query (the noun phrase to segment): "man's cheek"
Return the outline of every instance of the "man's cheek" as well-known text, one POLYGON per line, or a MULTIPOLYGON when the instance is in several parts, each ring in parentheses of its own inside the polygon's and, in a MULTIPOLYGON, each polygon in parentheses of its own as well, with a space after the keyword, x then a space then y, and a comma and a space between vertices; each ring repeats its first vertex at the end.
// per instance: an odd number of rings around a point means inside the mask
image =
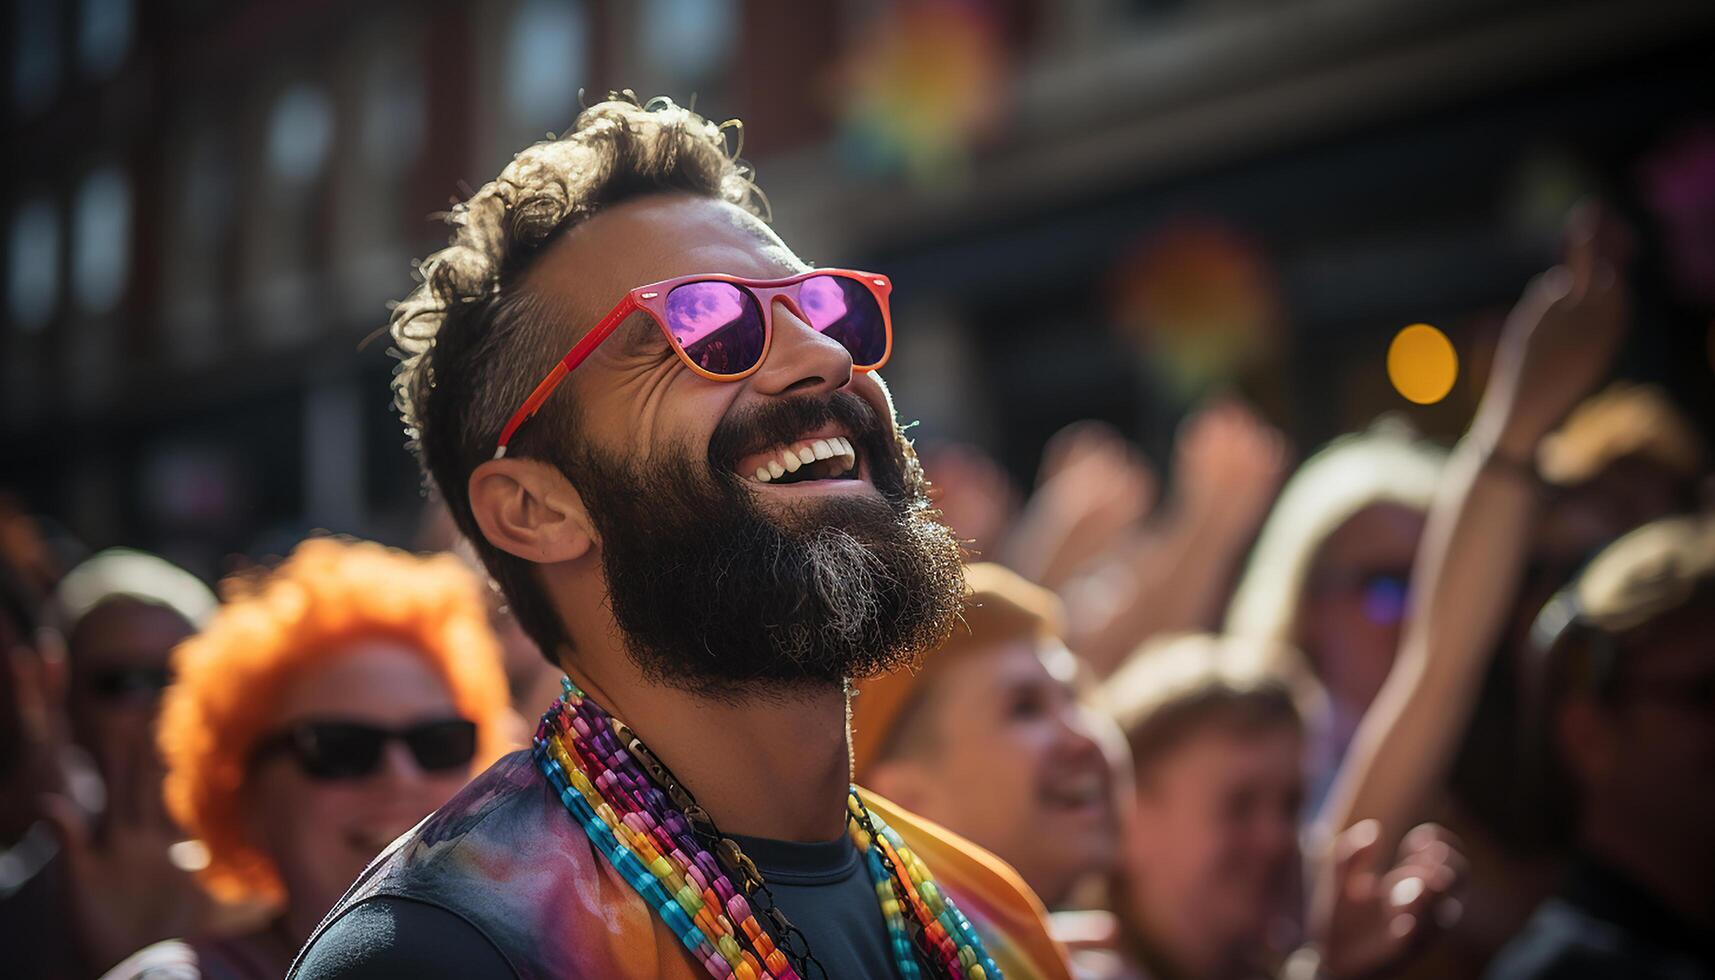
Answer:
POLYGON ((883 376, 878 372, 866 372, 854 376, 851 387, 887 418, 892 418, 895 413, 890 390, 883 376))

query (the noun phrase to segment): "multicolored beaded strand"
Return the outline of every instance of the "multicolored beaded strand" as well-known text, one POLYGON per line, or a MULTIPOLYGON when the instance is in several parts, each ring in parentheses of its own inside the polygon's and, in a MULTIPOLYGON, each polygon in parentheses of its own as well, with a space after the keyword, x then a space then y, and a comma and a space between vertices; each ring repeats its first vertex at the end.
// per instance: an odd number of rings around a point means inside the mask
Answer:
MULTIPOLYGON (((853 837, 865 859, 877 892, 898 962, 906 963, 899 950, 911 950, 914 937, 906 931, 904 910, 910 910, 918 949, 932 962, 939 962, 948 976, 978 979, 1004 977, 968 920, 940 890, 926 866, 899 835, 867 810, 854 787, 848 798, 853 837), (903 902, 898 897, 901 890, 907 895, 903 902)), ((900 970, 908 980, 919 975, 913 971, 900 970)))
POLYGON ((674 811, 618 741, 605 713, 566 681, 566 695, 545 713, 536 736, 536 759, 546 778, 597 848, 656 912, 712 977, 745 980, 799 980, 800 976, 756 919, 748 901, 720 867, 715 855, 697 841, 683 815, 674 811))
MULTIPOLYGON (((546 711, 536 733, 534 754, 540 769, 595 846, 657 913, 712 977, 748 980, 799 980, 800 974, 758 920, 744 890, 770 898, 760 873, 730 838, 721 837, 700 807, 632 733, 565 679, 563 696, 546 711), (747 887, 742 891, 698 834, 716 837, 726 862, 747 887)), ((886 922, 897 968, 906 980, 921 978, 920 954, 936 974, 952 978, 1003 978, 970 923, 940 891, 928 870, 897 834, 868 812, 853 787, 848 799, 851 834, 863 855, 886 922)), ((777 909, 768 912, 778 931, 802 937, 777 909)), ((821 969, 805 943, 800 959, 821 969)))

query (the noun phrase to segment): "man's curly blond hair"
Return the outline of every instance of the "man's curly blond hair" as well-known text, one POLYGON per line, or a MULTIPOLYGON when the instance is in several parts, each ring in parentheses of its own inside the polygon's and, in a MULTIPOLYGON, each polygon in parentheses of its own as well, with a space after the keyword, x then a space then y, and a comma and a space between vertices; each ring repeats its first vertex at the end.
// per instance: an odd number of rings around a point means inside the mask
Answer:
MULTIPOLYGON (((655 192, 686 192, 727 202, 766 219, 766 203, 746 166, 727 145, 726 130, 740 128, 736 120, 717 125, 664 97, 642 103, 626 91, 581 111, 570 131, 522 150, 502 172, 446 216, 453 229, 450 244, 417 264, 418 286, 394 308, 389 328, 400 363, 392 385, 408 439, 428 477, 506 595, 519 622, 553 663, 565 634, 529 563, 490 546, 474 523, 466 487, 471 471, 492 456, 501 427, 553 364, 578 338, 550 315, 544 299, 522 287, 524 272, 558 235, 609 206, 655 192)), ((576 406, 563 391, 509 445, 509 456, 541 459, 568 469, 576 406)))

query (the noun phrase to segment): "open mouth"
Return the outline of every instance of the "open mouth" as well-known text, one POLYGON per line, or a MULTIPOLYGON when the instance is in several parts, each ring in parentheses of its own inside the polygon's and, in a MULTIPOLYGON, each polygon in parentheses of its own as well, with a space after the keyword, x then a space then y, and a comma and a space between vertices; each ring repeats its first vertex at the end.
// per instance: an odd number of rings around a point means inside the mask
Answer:
POLYGON ((1078 811, 1098 809, 1107 806, 1108 790, 1107 782, 1101 773, 1089 772, 1073 777, 1060 779, 1043 788, 1041 794, 1043 801, 1054 809, 1078 811))
POLYGON ((758 460, 754 460, 756 469, 744 475, 758 483, 774 485, 787 485, 819 480, 856 480, 858 476, 858 454, 850 439, 835 435, 800 440, 774 451, 758 460))

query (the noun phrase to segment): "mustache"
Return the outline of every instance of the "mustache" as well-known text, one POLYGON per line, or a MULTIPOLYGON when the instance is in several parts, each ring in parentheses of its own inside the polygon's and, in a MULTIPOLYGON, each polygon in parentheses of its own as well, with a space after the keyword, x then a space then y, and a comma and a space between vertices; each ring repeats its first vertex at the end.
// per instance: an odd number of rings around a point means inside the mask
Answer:
POLYGON ((727 414, 711 434, 708 452, 709 465, 718 473, 731 473, 742 457, 776 446, 792 442, 815 429, 833 423, 844 426, 855 441, 865 446, 881 446, 883 420, 870 403, 857 394, 847 391, 837 391, 826 395, 805 395, 787 399, 776 399, 727 414))

